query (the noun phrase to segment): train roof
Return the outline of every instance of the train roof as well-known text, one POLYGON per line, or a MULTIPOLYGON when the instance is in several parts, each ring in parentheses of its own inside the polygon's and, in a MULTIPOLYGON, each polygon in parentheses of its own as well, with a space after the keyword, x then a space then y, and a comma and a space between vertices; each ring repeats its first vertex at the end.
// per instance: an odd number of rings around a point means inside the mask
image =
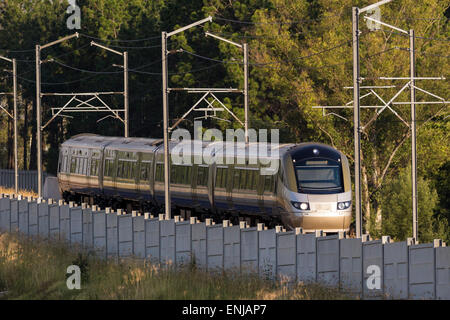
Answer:
MULTIPOLYGON (((220 150, 226 155, 227 150, 232 150, 234 147, 234 155, 240 157, 254 157, 258 156, 258 147, 264 146, 263 152, 259 156, 265 158, 278 159, 282 157, 286 154, 296 157, 317 147, 326 154, 340 154, 340 152, 330 146, 320 143, 311 142, 295 144, 273 144, 271 143, 263 144, 256 142, 251 142, 247 144, 242 142, 236 142, 236 143, 224 141, 211 142, 207 141, 200 141, 201 149, 195 146, 195 140, 185 140, 179 141, 171 140, 169 146, 171 153, 174 152, 193 155, 202 155, 205 148, 220 150)), ((62 146, 88 148, 102 148, 136 152, 155 151, 159 154, 163 153, 163 139, 133 137, 131 138, 104 136, 93 134, 79 134, 69 139, 62 144, 62 146)))
POLYGON ((137 152, 147 150, 153 150, 162 143, 162 139, 134 138, 114 137, 108 136, 104 136, 93 134, 81 134, 74 136, 64 142, 62 146, 68 147, 89 148, 101 148, 105 147, 108 149, 113 149, 131 151, 135 151, 137 152))
POLYGON ((75 136, 74 136, 64 142, 61 146, 67 147, 90 148, 100 148, 120 138, 116 137, 104 136, 93 134, 80 134, 75 136))

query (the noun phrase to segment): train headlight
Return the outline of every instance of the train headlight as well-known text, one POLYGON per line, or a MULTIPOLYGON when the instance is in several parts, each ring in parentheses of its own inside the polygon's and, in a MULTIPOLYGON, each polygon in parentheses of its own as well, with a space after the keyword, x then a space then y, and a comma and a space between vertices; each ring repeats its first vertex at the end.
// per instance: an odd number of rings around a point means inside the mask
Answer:
POLYGON ((292 205, 297 209, 302 210, 310 210, 309 203, 307 202, 299 202, 291 201, 292 205))
POLYGON ((337 206, 338 210, 343 210, 348 209, 351 205, 351 201, 347 201, 343 202, 338 202, 337 206))

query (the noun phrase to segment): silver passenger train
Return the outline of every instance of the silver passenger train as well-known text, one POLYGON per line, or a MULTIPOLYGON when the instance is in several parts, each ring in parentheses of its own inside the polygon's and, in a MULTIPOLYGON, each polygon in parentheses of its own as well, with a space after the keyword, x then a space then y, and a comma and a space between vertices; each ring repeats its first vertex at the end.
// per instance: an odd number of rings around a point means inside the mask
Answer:
MULTIPOLYGON (((275 145, 267 144, 267 159, 278 164, 271 172, 267 164, 255 160, 258 143, 244 144, 242 148, 237 148, 231 158, 221 162, 196 161, 212 143, 200 142, 200 148, 185 148, 182 152, 183 162, 174 162, 173 155, 180 144, 192 144, 190 141, 170 141, 170 187, 172 208, 188 216, 210 217, 216 220, 229 219, 233 222, 244 219, 252 223, 263 222, 270 226, 282 224, 289 229, 301 227, 307 232, 322 230, 329 232, 348 231, 352 215, 350 174, 348 160, 341 152, 329 146, 317 143, 283 144, 275 145)), ((149 211, 162 210, 164 203, 164 151, 162 139, 108 137, 90 134, 79 134, 61 144, 58 167, 58 178, 60 189, 66 201, 82 201, 102 206, 149 211)))

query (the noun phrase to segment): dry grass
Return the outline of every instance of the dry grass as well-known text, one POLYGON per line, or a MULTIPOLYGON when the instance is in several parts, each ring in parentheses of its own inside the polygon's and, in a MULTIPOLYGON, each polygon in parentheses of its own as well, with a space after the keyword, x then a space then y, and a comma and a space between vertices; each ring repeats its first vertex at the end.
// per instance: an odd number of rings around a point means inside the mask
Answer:
MULTIPOLYGON (((17 195, 21 195, 24 197, 32 196, 33 197, 38 197, 37 193, 31 190, 19 190, 17 195)), ((0 186, 0 193, 3 194, 7 194, 9 195, 16 194, 14 188, 8 188, 0 186)))
POLYGON ((0 296, 0 299, 164 299, 182 300, 203 299, 263 299, 267 300, 276 299, 350 299, 354 298, 336 289, 328 288, 315 284, 294 284, 283 281, 264 280, 254 275, 244 275, 233 271, 212 273, 204 272, 192 264, 176 269, 170 266, 161 268, 144 261, 135 259, 122 259, 118 261, 100 259, 92 252, 84 251, 77 247, 72 248, 61 242, 47 241, 37 238, 31 239, 16 235, 2 234, 0 238, 0 292, 8 292, 0 296), (79 265, 82 274, 81 290, 68 290, 66 284, 66 269, 71 264, 79 265))

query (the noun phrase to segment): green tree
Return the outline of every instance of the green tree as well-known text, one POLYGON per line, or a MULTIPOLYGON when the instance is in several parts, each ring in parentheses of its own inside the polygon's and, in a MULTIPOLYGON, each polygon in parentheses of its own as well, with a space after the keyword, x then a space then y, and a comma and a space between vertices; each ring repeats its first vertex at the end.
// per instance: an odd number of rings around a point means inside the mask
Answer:
MULTIPOLYGON (((394 178, 383 188, 381 206, 384 213, 382 224, 382 233, 393 237, 396 241, 400 241, 404 240, 408 237, 412 237, 412 214, 411 191, 411 168, 407 167, 399 172, 398 177, 394 178)), ((440 238, 449 241, 448 226, 446 226, 446 220, 442 219, 435 219, 433 209, 436 206, 438 199, 436 191, 432 187, 429 181, 428 181, 419 176, 418 181, 418 206, 419 238, 419 242, 429 242, 435 238, 440 238)))

